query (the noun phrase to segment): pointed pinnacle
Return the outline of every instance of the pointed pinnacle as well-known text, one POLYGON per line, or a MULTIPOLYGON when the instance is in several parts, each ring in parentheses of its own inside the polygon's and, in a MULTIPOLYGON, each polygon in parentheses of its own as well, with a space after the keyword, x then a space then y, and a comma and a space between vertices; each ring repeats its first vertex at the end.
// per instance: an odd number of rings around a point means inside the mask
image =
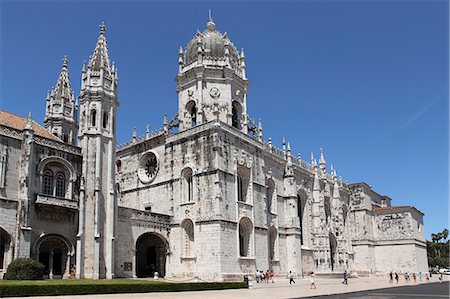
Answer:
POLYGON ((63 63, 62 67, 65 68, 67 68, 68 64, 68 60, 67 55, 64 55, 63 59, 63 63))
POLYGON ((99 24, 100 32, 101 36, 102 35, 104 34, 106 30, 106 26, 103 20, 100 26, 99 24))

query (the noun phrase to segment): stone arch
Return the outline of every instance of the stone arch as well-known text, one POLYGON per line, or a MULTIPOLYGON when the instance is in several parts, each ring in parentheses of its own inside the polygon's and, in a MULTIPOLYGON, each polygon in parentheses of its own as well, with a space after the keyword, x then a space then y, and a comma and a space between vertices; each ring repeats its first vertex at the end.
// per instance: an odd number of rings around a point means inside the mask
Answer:
POLYGON ((168 241, 161 235, 153 232, 149 232, 141 235, 136 241, 136 277, 152 277, 156 271, 160 277, 164 277, 166 273, 166 258, 168 254, 169 250, 169 246, 168 241))
POLYGON ((11 260, 12 255, 12 251, 13 245, 11 236, 6 230, 1 227, 0 228, 0 269, 6 269, 8 264, 11 260))
POLYGON ((181 202, 183 203, 190 202, 194 201, 194 173, 192 168, 188 166, 184 168, 181 172, 180 184, 181 202))
POLYGON ((247 217, 242 217, 239 222, 239 256, 243 257, 247 257, 252 255, 252 245, 253 229, 253 225, 251 220, 247 217))
POLYGON ((183 251, 182 256, 185 257, 194 257, 195 255, 195 242, 194 225, 193 221, 188 218, 183 220, 181 224, 182 234, 182 245, 183 251))
POLYGON ((64 236, 57 234, 43 234, 34 242, 33 250, 35 258, 45 266, 45 270, 44 274, 49 278, 57 278, 68 277, 72 262, 72 258, 75 252, 73 244, 64 236))
POLYGON ((232 126, 238 129, 241 129, 241 125, 242 111, 242 105, 237 101, 233 101, 232 104, 232 126))

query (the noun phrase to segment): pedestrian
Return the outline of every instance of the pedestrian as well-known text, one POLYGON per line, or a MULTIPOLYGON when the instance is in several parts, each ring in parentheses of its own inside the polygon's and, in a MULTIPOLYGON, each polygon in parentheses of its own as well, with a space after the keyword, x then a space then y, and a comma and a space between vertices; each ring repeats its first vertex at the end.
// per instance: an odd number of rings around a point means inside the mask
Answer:
POLYGON ((442 283, 443 281, 442 282, 443 278, 443 274, 441 273, 440 272, 439 278, 439 282, 442 283))
POLYGON ((406 282, 408 282, 408 274, 406 271, 404 275, 405 281, 406 282))
POLYGON ((270 273, 270 277, 273 284, 274 282, 274 274, 273 269, 270 273))
POLYGON ((264 273, 261 269, 260 274, 261 283, 263 283, 265 279, 264 273))
POLYGON ((390 284, 393 283, 393 273, 392 270, 389 274, 390 279, 389 282, 390 284))
POLYGON ((399 281, 399 276, 397 272, 395 274, 395 279, 398 285, 399 281))
POLYGON ((417 281, 416 278, 416 274, 414 271, 413 275, 414 283, 418 282, 417 281))
POLYGON ((422 272, 419 272, 419 282, 422 282, 422 272))
POLYGON ((259 283, 260 281, 260 273, 258 269, 256 272, 256 282, 259 283))
POLYGON ((315 280, 315 275, 313 271, 310 276, 310 283, 311 283, 310 287, 312 290, 314 286, 314 289, 316 289, 315 280))
POLYGON ((265 274, 266 279, 266 283, 269 283, 269 270, 267 270, 265 274))
POLYGON ((288 275, 290 285, 292 283, 296 284, 295 283, 294 278, 291 270, 288 275))
POLYGON ((344 279, 343 284, 349 285, 348 284, 348 274, 346 270, 344 272, 344 279))
POLYGON ((426 282, 429 283, 429 276, 427 272, 426 275, 426 282))

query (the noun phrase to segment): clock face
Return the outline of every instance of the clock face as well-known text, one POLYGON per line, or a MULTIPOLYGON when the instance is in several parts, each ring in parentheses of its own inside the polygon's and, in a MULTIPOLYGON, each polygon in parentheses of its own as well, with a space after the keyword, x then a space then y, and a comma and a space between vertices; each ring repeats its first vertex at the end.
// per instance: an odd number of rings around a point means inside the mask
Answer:
POLYGON ((214 87, 213 86, 210 90, 210 96, 215 99, 219 98, 220 96, 220 92, 218 88, 214 87))
POLYGON ((149 183, 154 180, 158 171, 158 160, 156 155, 152 152, 148 152, 142 156, 139 163, 138 176, 142 183, 149 183))

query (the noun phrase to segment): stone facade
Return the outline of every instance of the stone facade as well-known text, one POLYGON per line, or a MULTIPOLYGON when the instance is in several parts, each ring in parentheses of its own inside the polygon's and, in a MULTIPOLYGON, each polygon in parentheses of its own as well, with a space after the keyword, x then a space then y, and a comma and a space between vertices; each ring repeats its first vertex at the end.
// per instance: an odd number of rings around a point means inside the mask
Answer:
POLYGON ((83 69, 79 104, 74 102, 65 59, 56 87, 47 98, 45 129, 31 120, 0 111, 0 207, 2 218, 0 225, 0 265, 3 270, 16 257, 32 257, 44 263, 48 277, 68 276, 70 272, 81 278, 143 277, 155 275, 188 279, 225 280, 242 279, 242 275, 260 270, 272 269, 276 275, 285 275, 290 271, 300 276, 314 271, 320 273, 339 273, 345 270, 362 274, 383 273, 390 271, 428 271, 422 213, 415 208, 391 206, 391 198, 375 193, 366 183, 347 184, 343 182, 332 167, 328 169, 324 154, 321 149, 318 163, 312 155, 309 162, 291 153, 290 144, 284 141, 281 150, 264 140, 262 122, 256 123, 248 116, 247 94, 248 86, 244 51, 238 51, 227 35, 219 32, 210 19, 205 30, 197 33, 184 49, 179 50, 179 71, 176 77, 178 97, 178 113, 171 120, 165 115, 163 128, 140 137, 134 133, 131 141, 116 148, 116 113, 119 105, 117 92, 118 70, 110 62, 103 23, 93 55, 83 69), (78 146, 72 140, 78 133, 78 146), (67 113, 61 113, 61 107, 66 107, 67 113))

